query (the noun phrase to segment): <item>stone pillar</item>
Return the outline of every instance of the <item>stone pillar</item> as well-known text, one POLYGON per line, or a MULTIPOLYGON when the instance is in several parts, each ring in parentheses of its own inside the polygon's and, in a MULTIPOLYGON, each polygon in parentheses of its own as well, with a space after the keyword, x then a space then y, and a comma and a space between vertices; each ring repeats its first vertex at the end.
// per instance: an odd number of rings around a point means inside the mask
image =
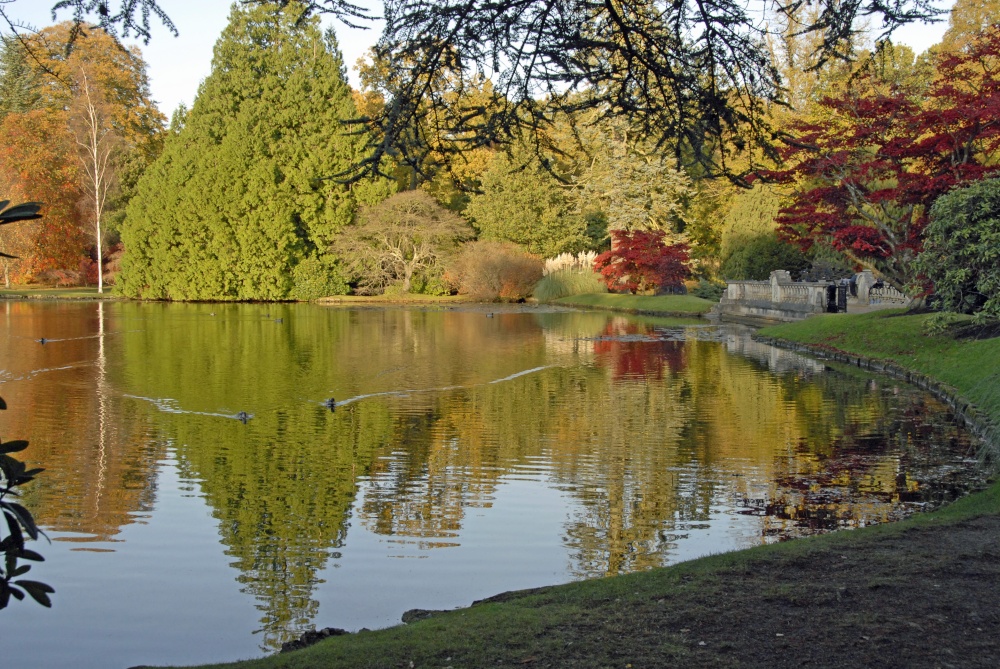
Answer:
POLYGON ((870 269, 865 269, 857 275, 856 283, 857 287, 857 296, 859 304, 865 305, 869 305, 869 291, 876 281, 876 279, 870 269))
POLYGON ((771 301, 776 304, 783 302, 783 294, 780 283, 791 283, 791 277, 790 272, 783 270, 775 270, 770 273, 771 293, 771 301))

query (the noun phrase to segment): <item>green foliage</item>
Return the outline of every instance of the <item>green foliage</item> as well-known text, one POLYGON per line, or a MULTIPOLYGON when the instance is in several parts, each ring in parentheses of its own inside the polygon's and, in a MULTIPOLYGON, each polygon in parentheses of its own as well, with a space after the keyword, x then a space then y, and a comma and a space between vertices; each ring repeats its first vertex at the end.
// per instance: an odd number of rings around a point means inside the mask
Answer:
POLYGON ((720 267, 720 276, 732 280, 766 280, 772 270, 789 270, 793 276, 810 265, 809 261, 799 249, 783 242, 772 231, 746 237, 730 238, 728 242, 729 253, 725 256, 720 267))
POLYGON ((30 64, 26 53, 16 38, 9 36, 0 36, 0 119, 11 113, 22 113, 39 108, 41 101, 40 87, 42 83, 37 71, 30 64))
POLYGON ((690 291, 690 294, 703 299, 714 301, 719 301, 724 293, 726 289, 725 285, 703 279, 701 279, 695 288, 690 291))
POLYGON ((414 277, 410 293, 434 296, 444 296, 453 294, 453 289, 444 275, 443 268, 435 268, 435 270, 420 273, 414 277))
POLYGON ((952 312, 938 312, 926 317, 922 323, 922 329, 924 333, 929 336, 940 336, 949 332, 954 326, 967 320, 969 316, 965 316, 952 312))
POLYGON ((563 297, 576 295, 607 292, 607 286, 599 274, 592 271, 583 271, 575 269, 564 269, 548 273, 534 287, 533 294, 536 299, 542 302, 546 302, 563 297))
POLYGON ((302 260, 292 271, 294 286, 291 293, 291 297, 298 300, 310 300, 326 296, 348 294, 349 286, 338 265, 328 256, 311 256, 302 260))
POLYGON ((940 197, 931 208, 930 223, 926 228, 924 249, 917 261, 918 268, 932 283, 944 309, 961 313, 974 314, 979 321, 1000 317, 1000 178, 978 182, 968 187, 954 190, 940 197))
POLYGON ((695 191, 690 176, 675 167, 660 145, 637 140, 636 123, 620 117, 591 126, 586 133, 591 153, 576 180, 580 188, 581 210, 598 208, 605 213, 612 228, 618 230, 659 230, 678 234, 684 233, 688 224, 688 206, 695 191))
POLYGON ((215 47, 212 72, 202 84, 192 110, 167 139, 163 153, 140 180, 121 231, 127 252, 119 279, 120 289, 126 296, 163 299, 273 300, 289 298, 296 288, 292 268, 318 251, 325 251, 342 228, 352 220, 356 201, 354 191, 331 178, 356 160, 364 138, 346 133, 340 121, 357 115, 349 88, 342 76, 342 60, 331 39, 322 36, 317 18, 306 18, 300 5, 261 4, 248 7, 234 4, 229 23, 215 47))
POLYGON ((576 213, 563 188, 551 174, 540 166, 536 159, 524 164, 503 154, 497 154, 482 178, 481 193, 472 196, 465 212, 477 229, 481 239, 515 243, 530 253, 545 257, 551 257, 564 252, 576 252, 593 247, 593 238, 589 234, 600 236, 600 232, 592 229, 595 221, 576 213))
POLYGON ((480 300, 522 301, 532 294, 532 289, 542 277, 542 261, 525 253, 513 244, 482 240, 465 245, 450 271, 456 278, 460 294, 465 294, 480 300))
POLYGON ((740 190, 736 193, 731 205, 721 223, 719 235, 723 259, 731 253, 747 239, 772 232, 776 229, 775 219, 780 211, 781 203, 781 192, 773 185, 757 183, 753 188, 740 190))
MULTIPOLYGON (((12 597, 22 601, 26 593, 43 606, 50 607, 51 601, 48 595, 54 591, 50 586, 36 581, 21 579, 14 580, 30 571, 31 565, 19 565, 18 560, 43 561, 43 556, 25 547, 26 537, 35 540, 44 535, 36 525, 31 514, 23 505, 10 500, 19 496, 18 487, 30 482, 42 469, 27 470, 26 465, 9 454, 24 450, 29 444, 25 441, 10 441, 0 444, 0 514, 5 522, 0 525, 0 553, 3 557, 3 563, 0 567, 0 609, 5 608, 12 597)), ((7 407, 0 398, 0 410, 7 407)))
POLYGON ((791 250, 778 245, 775 235, 775 218, 780 210, 782 193, 775 187, 768 184, 756 183, 752 189, 736 189, 731 198, 731 203, 722 220, 718 230, 719 242, 719 263, 717 267, 717 276, 733 280, 766 279, 772 269, 791 269, 780 266, 786 261, 786 253, 798 269, 806 263, 791 250), (755 251, 763 251, 765 256, 761 258, 755 257, 755 251))

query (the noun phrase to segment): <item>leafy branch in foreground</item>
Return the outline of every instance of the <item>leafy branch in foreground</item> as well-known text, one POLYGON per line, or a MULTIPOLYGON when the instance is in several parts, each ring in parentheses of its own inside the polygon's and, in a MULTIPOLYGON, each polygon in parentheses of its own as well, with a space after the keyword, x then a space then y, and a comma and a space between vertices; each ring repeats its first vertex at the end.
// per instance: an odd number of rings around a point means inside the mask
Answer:
MULTIPOLYGON (((805 4, 799 0, 775 0, 762 7, 733 0, 655 2, 648 0, 386 0, 385 29, 374 53, 395 75, 392 88, 383 92, 385 108, 367 121, 377 129, 370 155, 349 178, 380 172, 382 162, 407 156, 446 137, 455 152, 517 140, 545 150, 548 131, 557 117, 595 109, 602 118, 626 117, 637 123, 639 136, 692 173, 728 176, 738 181, 759 163, 776 157, 775 134, 769 112, 773 104, 785 104, 785 86, 769 45, 773 20, 786 21, 805 4), (485 77, 493 82, 493 100, 454 108, 452 91, 469 89, 485 77)), ((822 36, 814 63, 817 68, 832 58, 850 58, 859 18, 881 19, 885 37, 902 24, 919 19, 932 20, 940 13, 926 0, 902 0, 898 2, 818 0, 818 9, 799 31, 822 36)))
MULTIPOLYGON (((12 597, 22 601, 26 593, 43 606, 51 607, 49 595, 55 591, 51 586, 40 582, 18 578, 30 571, 31 565, 19 565, 18 560, 39 561, 45 560, 40 554, 25 547, 26 537, 35 540, 44 535, 38 528, 30 512, 22 505, 12 500, 20 495, 17 488, 31 481, 42 469, 27 469, 26 464, 9 455, 24 450, 28 445, 27 441, 0 442, 0 514, 5 522, 0 524, 0 553, 3 557, 0 566, 0 609, 5 608, 12 597)), ((40 203, 28 203, 8 207, 9 201, 0 201, 0 225, 40 218, 40 203)), ((0 397, 0 410, 7 410, 6 402, 0 397)))
MULTIPOLYGON (((769 111, 774 104, 786 104, 785 85, 771 52, 774 22, 786 22, 808 5, 815 9, 796 33, 821 36, 813 67, 852 56, 852 44, 866 20, 881 23, 881 39, 913 20, 934 21, 947 10, 936 9, 933 0, 815 0, 774 0, 749 4, 734 0, 406 0, 384 0, 385 29, 376 49, 376 57, 396 73, 382 110, 356 122, 373 131, 368 155, 339 177, 351 181, 385 173, 385 163, 418 164, 425 149, 443 139, 457 152, 520 140, 543 150, 548 130, 557 114, 594 110, 607 119, 625 115, 640 121, 642 138, 672 157, 680 168, 711 175, 725 175, 737 181, 777 154, 769 111), (485 79, 493 81, 493 99, 457 108, 450 102, 485 79)), ((111 34, 134 35, 148 43, 153 16, 176 35, 176 28, 157 0, 57 0, 52 12, 71 11, 76 35, 90 20, 111 34)), ((335 16, 349 26, 362 26, 373 17, 368 10, 347 0, 280 0, 279 6, 298 5, 304 9, 300 21, 319 13, 335 16)), ((0 8, 0 16, 17 35, 19 26, 0 8)), ((265 5, 269 0, 244 0, 243 5, 265 5)))
MULTIPOLYGON (((16 488, 30 482, 42 469, 27 469, 25 464, 10 455, 28 447, 28 441, 11 441, 0 443, 0 510, 6 522, 6 532, 0 527, 0 551, 3 555, 3 564, 0 568, 0 608, 6 608, 11 596, 22 601, 26 593, 43 606, 50 607, 51 601, 48 595, 54 591, 52 587, 41 582, 17 578, 30 571, 31 565, 19 565, 18 560, 45 561, 41 555, 25 547, 26 535, 33 540, 45 535, 38 528, 30 512, 22 505, 11 500, 19 495, 16 488)), ((0 398, 0 409, 6 409, 6 404, 0 398)))

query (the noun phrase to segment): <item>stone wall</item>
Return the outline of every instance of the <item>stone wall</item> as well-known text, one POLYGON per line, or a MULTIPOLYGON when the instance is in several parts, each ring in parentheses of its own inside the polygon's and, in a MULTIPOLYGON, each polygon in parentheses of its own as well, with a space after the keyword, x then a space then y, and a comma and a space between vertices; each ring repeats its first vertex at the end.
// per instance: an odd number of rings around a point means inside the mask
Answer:
POLYGON ((728 282, 726 291, 714 311, 723 319, 736 320, 780 322, 804 319, 812 314, 825 312, 827 303, 826 292, 829 282, 793 282, 789 272, 782 270, 772 271, 769 281, 750 281, 728 282))
MULTIPOLYGON (((729 282, 725 293, 713 312, 723 319, 756 323, 783 322, 800 320, 814 314, 827 312, 827 289, 836 283, 830 281, 810 282, 793 282, 789 271, 777 270, 772 272, 768 281, 747 281, 729 282)), ((868 269, 854 276, 855 290, 848 293, 847 311, 905 306, 908 301, 907 296, 888 285, 882 285, 868 269)))

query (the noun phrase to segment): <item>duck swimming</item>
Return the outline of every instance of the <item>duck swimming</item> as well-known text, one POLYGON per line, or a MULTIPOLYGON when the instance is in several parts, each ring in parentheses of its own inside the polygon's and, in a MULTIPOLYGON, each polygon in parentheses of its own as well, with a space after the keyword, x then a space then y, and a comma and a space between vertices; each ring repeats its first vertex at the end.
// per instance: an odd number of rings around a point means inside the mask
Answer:
POLYGON ((336 409, 336 399, 331 397, 323 402, 322 404, 332 412, 336 409))
POLYGON ((236 414, 235 418, 245 424, 252 418, 252 415, 243 411, 241 411, 236 414))

